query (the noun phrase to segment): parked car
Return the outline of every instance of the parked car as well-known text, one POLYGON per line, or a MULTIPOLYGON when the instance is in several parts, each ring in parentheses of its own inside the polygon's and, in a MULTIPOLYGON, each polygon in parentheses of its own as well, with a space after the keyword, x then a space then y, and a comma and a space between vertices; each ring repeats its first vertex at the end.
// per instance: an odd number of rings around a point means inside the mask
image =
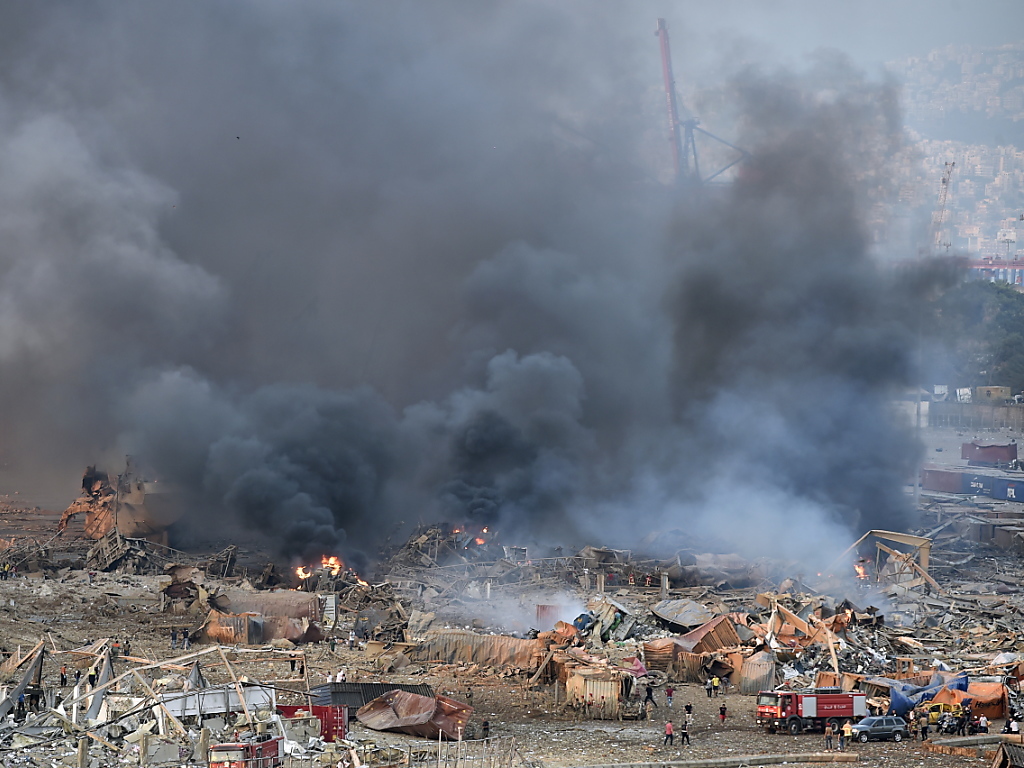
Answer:
POLYGON ((852 726, 852 738, 864 742, 871 740, 886 740, 891 739, 897 742, 909 737, 909 731, 907 723, 903 718, 894 716, 873 716, 862 719, 859 723, 852 726))

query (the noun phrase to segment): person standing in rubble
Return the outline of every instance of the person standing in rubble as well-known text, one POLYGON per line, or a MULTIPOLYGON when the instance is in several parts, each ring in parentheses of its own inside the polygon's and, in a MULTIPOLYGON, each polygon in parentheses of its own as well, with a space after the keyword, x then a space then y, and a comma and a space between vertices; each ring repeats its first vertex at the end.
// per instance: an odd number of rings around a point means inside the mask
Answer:
POLYGON ((704 687, 708 698, 712 698, 713 692, 713 686, 712 679, 708 678, 705 683, 704 687))
POLYGON ((671 684, 666 687, 665 693, 667 706, 671 709, 673 705, 674 688, 671 684))
POLYGON ((66 665, 62 664, 60 668, 60 687, 67 687, 67 670, 66 665))
POLYGON ((178 632, 176 628, 171 628, 170 633, 171 649, 173 650, 177 649, 178 632))
POLYGON ((653 687, 649 684, 647 684, 645 692, 645 697, 642 703, 642 706, 645 706, 648 701, 655 707, 657 707, 656 703, 653 696, 653 687))
POLYGON ((833 726, 830 720, 826 723, 824 731, 824 747, 826 752, 831 752, 834 746, 833 739, 833 726))
POLYGON ((852 737, 852 724, 850 720, 846 720, 840 729, 839 742, 839 751, 844 751, 848 740, 852 737))
POLYGON ((674 745, 674 733, 673 724, 671 720, 667 721, 665 726, 663 746, 667 745, 671 746, 674 745))
POLYGON ((719 711, 720 723, 723 724, 725 723, 727 716, 727 708, 725 704, 724 704, 719 707, 719 711))
POLYGON ((716 698, 720 694, 721 686, 721 680, 716 674, 712 679, 712 684, 713 694, 716 698))
POLYGON ((689 717, 686 717, 680 726, 681 745, 683 744, 690 745, 689 730, 689 717))

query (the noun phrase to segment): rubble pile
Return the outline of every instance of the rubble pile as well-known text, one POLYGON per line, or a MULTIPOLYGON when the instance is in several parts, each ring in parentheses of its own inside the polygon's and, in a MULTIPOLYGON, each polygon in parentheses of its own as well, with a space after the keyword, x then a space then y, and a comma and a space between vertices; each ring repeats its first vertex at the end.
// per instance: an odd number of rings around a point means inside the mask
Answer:
POLYGON ((277 749, 296 765, 456 764, 478 749, 481 761, 509 767, 576 735, 632 733, 632 753, 611 734, 607 762, 636 761, 636 743, 662 727, 665 691, 672 685, 699 695, 704 712, 703 690, 715 680, 746 719, 742 725, 702 725, 708 751, 716 734, 745 730, 745 751, 754 736, 754 696, 761 691, 857 691, 873 713, 972 712, 995 721, 1021 716, 1017 693, 1024 674, 1024 599, 1016 551, 1002 540, 1012 511, 993 502, 927 498, 924 529, 910 533, 870 530, 822 574, 804 574, 798 564, 686 549, 672 532, 656 537, 650 553, 590 545, 568 553, 507 544, 487 528, 438 524, 421 527, 382 561, 378 576, 367 582, 335 556, 293 572, 273 564, 251 571, 239 566, 236 547, 192 556, 112 528, 74 559, 71 526, 58 536, 14 537, 0 553, 0 562, 19 563, 18 572, 0 573, 0 615, 5 631, 0 647, 0 761, 5 765, 187 764, 200 762, 214 745, 238 742, 247 750, 277 749))

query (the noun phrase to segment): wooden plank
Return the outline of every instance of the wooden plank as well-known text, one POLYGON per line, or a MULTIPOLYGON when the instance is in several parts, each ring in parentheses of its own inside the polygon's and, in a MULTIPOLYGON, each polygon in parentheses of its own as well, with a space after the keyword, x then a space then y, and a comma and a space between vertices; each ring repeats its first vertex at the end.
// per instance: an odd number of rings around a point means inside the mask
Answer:
POLYGON ((238 694, 240 701, 242 707, 249 725, 253 726, 254 722, 244 697, 244 691, 235 674, 232 666, 226 656, 222 647, 218 645, 217 649, 221 656, 224 662, 238 694))
POLYGON ((156 705, 160 707, 175 727, 188 740, 188 732, 177 718, 170 711, 155 692, 138 672, 138 670, 132 670, 132 673, 138 681, 151 697, 156 705))

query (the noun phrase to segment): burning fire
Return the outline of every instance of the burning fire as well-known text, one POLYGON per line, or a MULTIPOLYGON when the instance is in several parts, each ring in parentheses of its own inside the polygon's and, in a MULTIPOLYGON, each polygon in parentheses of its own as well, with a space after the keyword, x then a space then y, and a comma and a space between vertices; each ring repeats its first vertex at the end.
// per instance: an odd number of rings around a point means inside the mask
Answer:
POLYGON ((856 562, 854 565, 858 580, 859 579, 865 580, 869 578, 868 569, 864 564, 860 562, 856 562))
POLYGON ((482 545, 486 543, 485 539, 480 537, 476 537, 474 541, 476 545, 482 545))
MULTIPOLYGON (((331 576, 338 576, 346 566, 343 560, 338 556, 331 556, 323 555, 319 568, 312 566, 299 566, 294 569, 297 578, 304 581, 310 578, 317 570, 327 572, 331 576)), ((349 569, 350 576, 356 580, 360 585, 369 586, 369 584, 358 576, 355 572, 349 569)))

